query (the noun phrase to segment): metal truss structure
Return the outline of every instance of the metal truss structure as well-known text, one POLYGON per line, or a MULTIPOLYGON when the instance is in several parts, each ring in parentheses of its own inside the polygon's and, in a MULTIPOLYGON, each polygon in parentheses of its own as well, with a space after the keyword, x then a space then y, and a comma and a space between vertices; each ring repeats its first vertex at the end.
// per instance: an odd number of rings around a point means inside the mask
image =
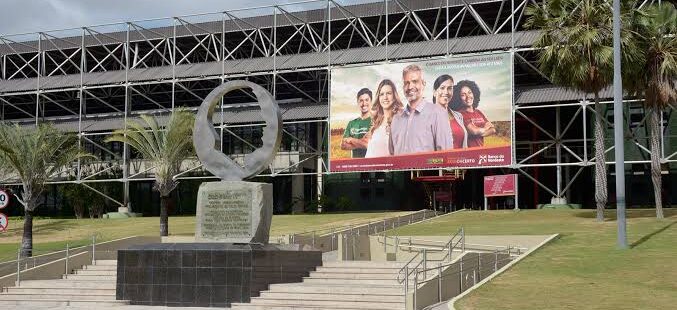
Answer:
MULTIPOLYGON (((566 194, 583 170, 594 164, 590 123, 595 116, 610 119, 611 105, 607 101, 606 115, 596 115, 588 96, 554 86, 538 68, 533 44, 539 32, 524 29, 525 7, 536 4, 533 0, 319 0, 198 15, 167 18, 0 37, 0 116, 3 121, 29 125, 50 121, 61 129, 77 133, 81 145, 99 155, 100 160, 93 162, 76 162, 53 177, 53 183, 123 182, 127 192, 129 182, 152 179, 153 168, 139 158, 124 145, 103 143, 103 139, 115 129, 125 128, 142 113, 152 113, 164 120, 171 109, 180 106, 195 109, 214 87, 229 80, 246 79, 266 87, 275 96, 284 112, 284 142, 275 162, 262 176, 314 174, 320 179, 327 169, 329 78, 331 69, 339 66, 449 57, 461 54, 509 51, 514 55, 513 141, 515 158, 512 167, 554 196, 560 197, 566 194), (535 169, 545 169, 556 176, 556 183, 549 184, 532 175, 535 169)), ((221 138, 221 150, 238 160, 258 146, 262 123, 252 94, 243 91, 227 95, 214 116, 221 138)), ((625 111, 627 147, 636 149, 627 153, 626 163, 649 164, 649 155, 645 113, 639 100, 629 100, 625 111)), ((670 133, 670 126, 676 122, 673 107, 663 115, 662 160, 666 165, 676 162, 675 135, 670 133)), ((177 178, 211 178, 195 159, 185 162, 177 178)), ((6 176, 0 183, 15 183, 13 176, 6 176)), ((607 153, 614 149, 609 135, 607 153)), ((606 157, 607 164, 613 164, 613 158, 606 157)), ((611 98, 608 90, 601 98, 611 98)))

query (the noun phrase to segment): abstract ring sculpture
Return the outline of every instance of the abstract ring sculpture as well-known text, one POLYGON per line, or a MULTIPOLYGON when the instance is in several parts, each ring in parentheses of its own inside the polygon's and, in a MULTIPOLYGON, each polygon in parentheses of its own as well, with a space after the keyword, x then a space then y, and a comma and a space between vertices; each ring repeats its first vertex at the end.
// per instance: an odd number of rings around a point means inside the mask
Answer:
POLYGON ((255 176, 268 167, 272 162, 280 145, 282 133, 282 117, 278 106, 270 93, 262 87, 252 82, 239 80, 228 82, 214 89, 204 100, 198 110, 193 131, 193 142, 198 158, 206 169, 224 181, 240 181, 255 176), (215 148, 219 136, 213 125, 212 117, 215 107, 225 94, 231 91, 244 88, 250 88, 254 93, 261 108, 261 114, 266 125, 263 129, 262 146, 249 154, 245 155, 243 167, 215 148))

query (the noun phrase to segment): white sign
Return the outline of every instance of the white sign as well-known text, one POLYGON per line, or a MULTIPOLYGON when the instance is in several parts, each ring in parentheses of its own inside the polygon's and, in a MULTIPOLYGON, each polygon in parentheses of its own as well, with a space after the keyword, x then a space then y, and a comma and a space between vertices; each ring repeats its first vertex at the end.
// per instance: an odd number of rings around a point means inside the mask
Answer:
POLYGON ((8 193, 4 190, 1 190, 0 188, 0 209, 3 209, 9 205, 10 201, 10 197, 8 193))
POLYGON ((6 215, 2 213, 0 213, 0 232, 2 232, 6 231, 8 224, 8 219, 6 215))

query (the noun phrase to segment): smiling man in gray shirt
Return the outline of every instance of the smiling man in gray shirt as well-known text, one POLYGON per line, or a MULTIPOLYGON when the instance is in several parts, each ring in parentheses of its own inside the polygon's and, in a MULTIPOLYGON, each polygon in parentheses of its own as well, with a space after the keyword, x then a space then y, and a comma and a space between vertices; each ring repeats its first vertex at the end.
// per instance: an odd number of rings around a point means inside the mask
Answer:
POLYGON ((403 88, 408 104, 402 112, 394 117, 392 121, 389 147, 391 155, 397 155, 444 150, 453 148, 453 144, 450 125, 447 110, 423 98, 423 92, 426 84, 421 69, 418 65, 411 64, 403 69, 403 88))

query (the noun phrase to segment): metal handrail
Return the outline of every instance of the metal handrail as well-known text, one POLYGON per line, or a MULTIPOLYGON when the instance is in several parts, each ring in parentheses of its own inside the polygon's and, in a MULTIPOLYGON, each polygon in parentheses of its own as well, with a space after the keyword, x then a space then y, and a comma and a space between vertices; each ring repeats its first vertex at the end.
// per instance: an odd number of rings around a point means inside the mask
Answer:
MULTIPOLYGON (((465 280, 462 276, 464 272, 468 273, 472 272, 472 286, 476 285, 483 279, 482 275, 487 276, 487 270, 491 275, 499 270, 499 264, 503 265, 504 262, 513 260, 510 254, 513 248, 509 247, 503 250, 495 250, 494 253, 496 255, 494 260, 488 260, 490 266, 483 268, 481 261, 482 255, 478 253, 476 266, 471 267, 471 270, 463 270, 464 256, 457 261, 452 263, 450 262, 445 264, 439 263, 436 267, 428 268, 424 268, 416 271, 414 275, 413 292, 413 303, 414 309, 417 309, 418 303, 417 292, 419 287, 424 284, 433 281, 437 281, 437 288, 438 302, 442 302, 442 279, 445 278, 458 276, 459 282, 459 288, 460 292, 464 291, 464 287, 467 287, 467 277, 465 280), (459 270, 447 272, 447 274, 443 275, 442 269, 450 267, 457 264, 459 270), (437 274, 427 279, 427 273, 437 270, 437 274), (498 254, 507 255, 506 257, 499 259, 498 254), (422 273, 422 277, 418 276, 422 273)), ((408 282, 405 285, 405 304, 406 306, 408 295, 408 282)))
MULTIPOLYGON (((405 305, 407 302, 410 277, 413 273, 414 286, 414 293, 413 300, 415 306, 416 304, 416 291, 419 285, 419 273, 423 273, 423 280, 426 280, 428 270, 427 265, 429 264, 427 256, 427 249, 423 247, 423 251, 417 253, 398 271, 397 280, 401 285, 404 281, 404 287, 405 305), (413 266, 409 266, 421 255, 423 256, 417 264, 413 266)), ((443 249, 448 251, 442 260, 446 260, 451 261, 451 257, 454 249, 460 245, 462 252, 465 252, 465 232, 462 226, 451 238, 445 245, 443 249), (454 242, 457 237, 458 241, 454 242)), ((384 243, 387 242, 386 236, 384 236, 384 243)), ((406 246, 400 246, 398 243, 397 247, 408 247, 406 246)), ((411 247, 411 241, 408 246, 411 247)))
MULTIPOLYGON (((398 275, 397 279, 400 284, 404 281, 408 281, 409 275, 417 270, 422 263, 425 268, 428 260, 426 254, 428 249, 424 248, 422 252, 418 252, 398 271, 398 275), (410 266, 414 260, 418 258, 422 254, 424 256, 420 262, 414 266, 410 266), (404 272, 406 268, 408 272, 404 272)), ((465 234, 464 229, 462 226, 451 238, 445 245, 441 250, 442 251, 447 250, 448 252, 443 258, 442 260, 451 260, 451 254, 456 247, 460 244, 463 252, 465 249, 465 234), (459 240, 455 242, 453 240, 459 236, 459 240)), ((407 245, 399 245, 398 243, 398 247, 407 247, 412 248, 411 244, 407 245)), ((384 238, 384 242, 386 242, 386 238, 384 238)))
MULTIPOLYGON (((440 268, 445 268, 453 265, 456 263, 449 263, 445 264, 441 264, 438 266, 429 268, 424 271, 429 272, 437 270, 440 268)), ((492 263, 501 263, 507 261, 512 261, 512 258, 503 258, 498 260, 492 261, 492 263)), ((432 277, 426 280, 419 280, 418 285, 423 284, 427 282, 433 281, 436 277, 432 277)), ((459 274, 459 273, 463 272, 462 270, 458 270, 458 271, 453 272, 446 275, 442 275, 442 277, 446 277, 459 274)), ((482 268, 476 269, 480 271, 485 270, 490 270, 488 271, 494 270, 493 266, 488 268, 482 268)), ((423 269, 417 272, 420 273, 418 274, 423 273, 423 269)))
POLYGON ((375 225, 382 222, 397 219, 397 223, 402 222, 399 220, 408 218, 420 213, 424 214, 422 218, 425 218, 425 214, 429 212, 435 212, 436 215, 436 210, 423 209, 406 215, 401 215, 394 217, 386 217, 381 220, 373 221, 369 221, 366 223, 350 224, 346 226, 338 226, 318 229, 302 231, 303 232, 293 233, 296 235, 310 235, 314 233, 319 236, 323 236, 318 232, 329 232, 326 234, 338 233, 348 231, 353 229, 357 227, 362 227, 369 226, 373 224, 375 225))
POLYGON ((43 262, 40 264, 36 264, 36 258, 43 256, 52 255, 57 253, 64 252, 65 256, 62 258, 57 258, 54 260, 64 259, 65 271, 64 275, 66 279, 69 272, 69 261, 73 251, 76 250, 85 250, 85 253, 88 247, 91 247, 92 257, 92 265, 96 265, 96 234, 93 234, 91 240, 91 245, 85 245, 74 248, 70 248, 70 243, 67 242, 64 250, 55 251, 50 253, 48 253, 33 257, 21 257, 21 251, 17 251, 17 259, 7 263, 12 263, 16 262, 16 278, 15 285, 20 287, 21 281, 22 263, 26 263, 23 269, 24 270, 37 267, 50 262, 50 261, 43 262), (31 259, 33 263, 31 267, 30 267, 27 261, 31 261, 31 259))

